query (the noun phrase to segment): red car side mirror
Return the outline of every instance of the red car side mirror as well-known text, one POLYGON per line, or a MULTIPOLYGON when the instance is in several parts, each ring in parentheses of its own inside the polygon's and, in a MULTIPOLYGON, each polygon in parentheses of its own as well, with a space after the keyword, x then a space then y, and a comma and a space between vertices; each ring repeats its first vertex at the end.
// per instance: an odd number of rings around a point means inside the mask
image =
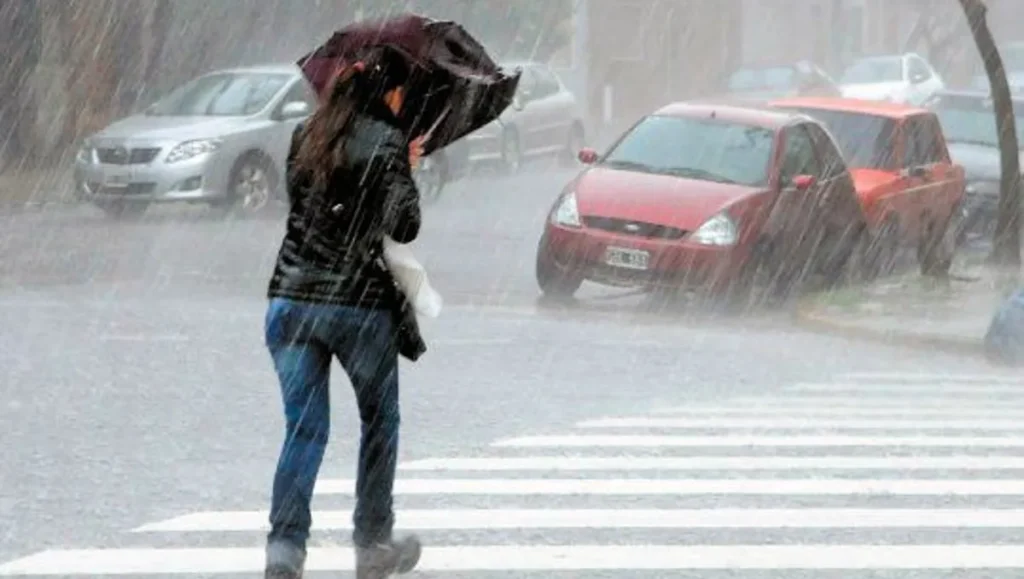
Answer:
POLYGON ((809 175, 797 175, 792 180, 792 184, 794 188, 800 191, 805 191, 814 186, 816 182, 816 177, 809 175))
POLYGON ((597 151, 593 149, 589 148, 584 148, 579 151, 578 156, 578 160, 582 163, 588 165, 592 164, 597 161, 598 155, 597 151))

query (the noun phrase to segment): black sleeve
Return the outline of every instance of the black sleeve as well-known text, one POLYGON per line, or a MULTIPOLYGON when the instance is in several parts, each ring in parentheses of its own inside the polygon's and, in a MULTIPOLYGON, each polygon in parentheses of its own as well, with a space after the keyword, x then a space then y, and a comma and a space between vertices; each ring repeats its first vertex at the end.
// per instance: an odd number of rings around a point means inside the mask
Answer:
POLYGON ((386 194, 384 208, 384 232, 399 243, 409 243, 416 239, 420 230, 422 220, 419 193, 412 176, 412 170, 409 160, 409 150, 396 131, 381 144, 377 158, 385 164, 381 169, 381 185, 386 194))
POLYGON ((294 202, 296 193, 301 189, 295 186, 294 163, 296 157, 301 143, 301 138, 304 127, 304 123, 299 123, 293 132, 286 160, 285 169, 285 184, 290 200, 294 202))

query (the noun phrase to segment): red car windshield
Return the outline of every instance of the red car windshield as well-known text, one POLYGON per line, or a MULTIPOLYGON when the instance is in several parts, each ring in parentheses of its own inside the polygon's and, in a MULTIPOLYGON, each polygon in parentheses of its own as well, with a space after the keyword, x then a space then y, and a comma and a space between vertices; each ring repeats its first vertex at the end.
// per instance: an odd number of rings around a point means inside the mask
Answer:
POLYGON ((760 187, 768 184, 768 168, 770 163, 775 132, 768 129, 707 118, 694 118, 654 115, 645 118, 623 137, 601 161, 602 165, 623 170, 672 175, 693 179, 760 187))
POLYGON ((893 119, 861 113, 805 108, 791 109, 796 110, 816 119, 824 125, 832 135, 850 168, 862 168, 882 170, 893 170, 895 159, 895 152, 891 144, 895 141, 897 125, 893 119))

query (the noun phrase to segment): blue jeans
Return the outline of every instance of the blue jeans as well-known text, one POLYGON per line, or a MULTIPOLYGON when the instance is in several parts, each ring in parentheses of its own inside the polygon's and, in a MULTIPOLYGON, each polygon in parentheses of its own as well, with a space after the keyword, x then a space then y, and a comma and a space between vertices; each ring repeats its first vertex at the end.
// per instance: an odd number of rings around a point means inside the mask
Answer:
POLYGON ((265 322, 266 339, 280 382, 286 421, 286 435, 274 478, 269 540, 284 540, 305 548, 311 525, 310 502, 329 436, 330 420, 329 397, 329 374, 332 357, 336 357, 348 375, 353 386, 361 422, 361 438, 356 488, 353 541, 361 547, 390 540, 394 521, 392 496, 399 438, 398 352, 395 344, 393 315, 390 311, 315 304, 275 298, 270 301, 265 322))

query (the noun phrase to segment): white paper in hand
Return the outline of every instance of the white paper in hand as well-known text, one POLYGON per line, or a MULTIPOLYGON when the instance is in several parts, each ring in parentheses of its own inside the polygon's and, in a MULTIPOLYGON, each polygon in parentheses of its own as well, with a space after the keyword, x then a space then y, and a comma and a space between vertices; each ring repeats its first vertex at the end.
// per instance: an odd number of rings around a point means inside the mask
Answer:
POLYGON ((383 254, 384 260, 395 280, 413 306, 418 314, 432 318, 438 317, 442 308, 443 300, 440 294, 430 286, 426 271, 407 245, 398 243, 389 237, 384 237, 383 254))

